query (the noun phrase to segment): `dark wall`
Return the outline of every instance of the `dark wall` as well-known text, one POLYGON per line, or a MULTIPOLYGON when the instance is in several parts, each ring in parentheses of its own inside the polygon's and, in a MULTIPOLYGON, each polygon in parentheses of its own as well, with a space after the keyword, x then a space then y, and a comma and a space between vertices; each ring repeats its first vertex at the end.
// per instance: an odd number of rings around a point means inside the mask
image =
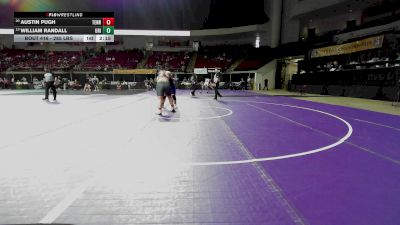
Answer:
POLYGON ((24 0, 18 1, 0 0, 0 28, 13 28, 13 15, 14 11, 68 11, 78 12, 81 11, 101 11, 99 12, 109 11, 114 12, 115 19, 115 27, 119 29, 123 28, 136 29, 200 29, 209 11, 210 0, 24 0))
POLYGON ((223 0, 211 0, 210 5, 210 11, 208 16, 204 24, 204 28, 212 28, 231 27, 248 25, 257 24, 262 24, 268 21, 268 17, 265 13, 264 8, 264 0, 241 1, 223 0))
POLYGON ((309 74, 299 74, 293 75, 291 83, 291 91, 296 91, 305 90, 305 92, 318 94, 339 96, 343 96, 384 100, 388 100, 392 101, 398 99, 398 93, 400 90, 400 68, 381 68, 377 69, 355 70, 331 72, 324 72, 309 74))
POLYGON ((0 28, 13 28, 13 11, 20 11, 110 11, 114 12, 116 20, 115 28, 144 29, 192 29, 211 28, 230 27, 255 24, 265 23, 268 19, 264 11, 264 0, 239 1, 233 0, 95 0, 46 0, 0 1, 0 28))

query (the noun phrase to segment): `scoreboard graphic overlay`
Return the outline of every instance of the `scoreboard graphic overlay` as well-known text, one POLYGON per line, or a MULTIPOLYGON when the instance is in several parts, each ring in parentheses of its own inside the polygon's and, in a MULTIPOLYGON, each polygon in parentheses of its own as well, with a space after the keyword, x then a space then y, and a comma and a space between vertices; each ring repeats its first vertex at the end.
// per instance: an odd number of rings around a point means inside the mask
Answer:
POLYGON ((14 12, 14 42, 114 42, 114 12, 14 12))

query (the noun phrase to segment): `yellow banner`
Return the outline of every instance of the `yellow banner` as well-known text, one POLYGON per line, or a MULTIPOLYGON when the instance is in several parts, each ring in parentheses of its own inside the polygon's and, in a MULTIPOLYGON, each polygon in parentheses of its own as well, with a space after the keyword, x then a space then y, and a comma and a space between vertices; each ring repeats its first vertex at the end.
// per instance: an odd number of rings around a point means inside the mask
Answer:
POLYGON ((157 70, 155 69, 114 69, 113 72, 115 74, 156 74, 157 72, 157 70))
POLYGON ((361 51, 378 48, 381 48, 383 43, 384 35, 379 35, 381 36, 376 36, 353 42, 344 44, 326 47, 322 48, 314 49, 312 51, 311 57, 313 58, 318 57, 331 56, 333 55, 348 54, 356 52, 361 51))

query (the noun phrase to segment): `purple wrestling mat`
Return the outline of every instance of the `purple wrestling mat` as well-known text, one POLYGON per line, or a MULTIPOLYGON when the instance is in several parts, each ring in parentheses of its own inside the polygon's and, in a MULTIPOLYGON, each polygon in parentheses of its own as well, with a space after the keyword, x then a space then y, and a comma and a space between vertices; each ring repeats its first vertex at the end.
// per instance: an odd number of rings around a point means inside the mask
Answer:
MULTIPOLYGON (((341 144, 321 152, 290 158, 259 162, 255 165, 274 182, 287 205, 289 211, 296 212, 294 218, 289 222, 282 221, 277 224, 363 224, 399 224, 400 217, 400 117, 386 114, 351 108, 317 103, 293 99, 285 97, 251 97, 247 98, 225 98, 214 104, 223 104, 235 112, 231 117, 224 118, 225 122, 250 153, 253 158, 273 157, 303 152, 329 145, 343 138, 349 132, 349 127, 340 120, 322 113, 301 108, 304 107, 332 114, 348 122, 352 126, 352 135, 341 144)), ((262 207, 263 203, 255 201, 254 205, 262 207)))

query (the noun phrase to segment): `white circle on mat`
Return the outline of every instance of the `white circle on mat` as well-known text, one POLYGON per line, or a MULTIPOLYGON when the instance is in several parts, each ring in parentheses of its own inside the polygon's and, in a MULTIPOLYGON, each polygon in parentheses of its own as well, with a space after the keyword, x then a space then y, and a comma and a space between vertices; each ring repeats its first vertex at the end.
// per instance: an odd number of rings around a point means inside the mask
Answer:
POLYGON ((226 113, 222 115, 213 116, 203 117, 192 117, 194 118, 188 117, 170 117, 160 116, 160 118, 163 118, 167 120, 178 120, 182 119, 199 120, 205 120, 216 119, 232 115, 233 113, 233 111, 227 108, 222 107, 210 106, 213 108, 221 109, 226 111, 226 113))
POLYGON ((224 161, 204 162, 195 162, 187 163, 187 165, 196 166, 222 165, 227 165, 242 164, 258 162, 278 160, 292 158, 305 156, 328 150, 345 142, 352 135, 353 131, 351 124, 342 118, 336 115, 323 111, 310 108, 293 105, 265 102, 252 101, 232 100, 223 100, 226 101, 231 101, 248 103, 265 104, 294 108, 306 110, 310 111, 315 112, 329 116, 338 120, 347 126, 347 133, 342 137, 334 143, 329 145, 318 148, 305 151, 299 153, 289 154, 278 156, 258 158, 249 159, 241 160, 224 161))

